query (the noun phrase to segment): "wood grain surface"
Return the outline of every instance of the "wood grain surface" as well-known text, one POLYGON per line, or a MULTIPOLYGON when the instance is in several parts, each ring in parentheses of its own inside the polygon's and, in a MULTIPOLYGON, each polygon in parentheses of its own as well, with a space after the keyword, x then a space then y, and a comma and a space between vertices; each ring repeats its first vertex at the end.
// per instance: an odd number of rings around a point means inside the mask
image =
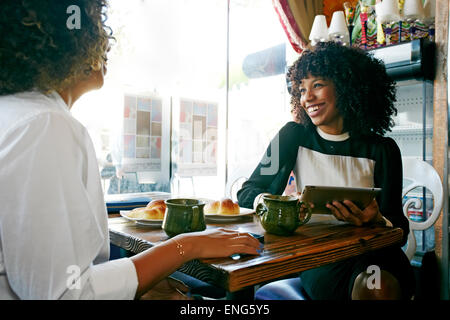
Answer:
MULTIPOLYGON (((256 216, 251 216, 230 224, 208 224, 208 228, 215 228, 222 227, 247 232, 263 234, 265 243, 263 251, 260 256, 243 256, 236 260, 229 258, 194 260, 182 266, 179 270, 206 282, 219 286, 230 292, 234 292, 258 284, 305 270, 341 260, 400 242, 402 237, 402 230, 398 228, 391 228, 375 226, 371 227, 357 227, 337 221, 333 217, 322 215, 315 215, 309 223, 298 228, 293 236, 285 237, 268 234, 262 229, 256 216)), ((112 243, 134 253, 138 253, 169 238, 162 229, 140 226, 121 217, 109 218, 110 238, 112 243)))
MULTIPOLYGON (((437 171, 443 182, 445 187, 447 180, 448 168, 448 132, 449 128, 448 119, 448 76, 447 72, 448 64, 448 54, 449 0, 436 0, 436 7, 435 28, 436 60, 436 74, 434 82, 433 122, 433 166, 437 171)), ((448 241, 448 237, 443 237, 443 233, 448 233, 448 221, 444 222, 444 214, 448 217, 448 213, 443 211, 434 225, 435 231, 435 249, 436 253, 439 258, 443 258, 443 241, 448 241)), ((444 257, 448 260, 448 251, 444 257)), ((443 210, 448 206, 444 205, 443 210)), ((445 246, 447 250, 449 246, 445 246)), ((443 268, 444 272, 447 268, 443 268)))

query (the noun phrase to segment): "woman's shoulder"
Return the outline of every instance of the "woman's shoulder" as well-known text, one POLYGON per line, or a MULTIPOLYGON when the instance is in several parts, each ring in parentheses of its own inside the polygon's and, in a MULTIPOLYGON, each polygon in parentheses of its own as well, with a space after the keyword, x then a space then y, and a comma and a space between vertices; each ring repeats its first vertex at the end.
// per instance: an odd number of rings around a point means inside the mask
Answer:
POLYGON ((278 133, 280 140, 280 141, 287 142, 290 144, 294 144, 298 143, 299 140, 306 135, 308 129, 303 125, 295 122, 293 121, 289 121, 291 122, 288 122, 280 129, 278 133))
POLYGON ((375 134, 371 135, 366 135, 355 137, 354 138, 354 139, 360 140, 366 143, 370 143, 381 146, 384 145, 390 146, 397 145, 394 139, 388 136, 383 136, 378 134, 375 134))
POLYGON ((53 128, 47 124, 52 123, 59 123, 63 122, 67 124, 58 126, 60 128, 66 128, 78 126, 77 122, 68 109, 61 97, 55 93, 48 95, 39 92, 29 91, 0 97, 0 108, 2 112, 0 115, 0 124, 3 129, 1 137, 8 135, 12 132, 23 131, 33 127, 39 128, 40 132, 53 128))
POLYGON ((377 135, 375 139, 377 140, 375 140, 379 146, 384 148, 391 149, 398 149, 398 146, 396 142, 392 137, 384 136, 377 135))
POLYGON ((8 95, 0 96, 0 107, 3 113, 7 112, 10 117, 26 118, 35 116, 41 114, 60 112, 67 114, 69 114, 68 107, 62 99, 57 93, 52 93, 47 95, 37 91, 29 91, 8 95))
POLYGON ((393 156, 400 154, 400 150, 396 142, 393 138, 387 136, 375 135, 366 135, 364 136, 353 137, 352 142, 353 140, 353 145, 361 149, 366 149, 371 156, 370 157, 375 159, 381 157, 392 155, 393 156))
POLYGON ((301 124, 298 123, 293 121, 288 121, 280 130, 280 132, 284 131, 287 132, 291 132, 302 133, 307 131, 308 129, 305 125, 301 124))
POLYGON ((401 152, 399 147, 394 139, 388 136, 375 135, 370 137, 368 142, 372 145, 374 158, 379 160, 382 159, 389 159, 392 161, 397 158, 400 159, 401 157, 401 152))

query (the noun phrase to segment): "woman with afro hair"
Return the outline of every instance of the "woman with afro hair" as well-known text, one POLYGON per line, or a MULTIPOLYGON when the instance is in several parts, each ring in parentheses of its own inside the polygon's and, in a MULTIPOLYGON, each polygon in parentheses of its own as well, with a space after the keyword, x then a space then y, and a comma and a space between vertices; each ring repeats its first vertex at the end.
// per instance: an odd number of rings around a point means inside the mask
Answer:
POLYGON ((260 242, 250 235, 223 229, 182 234, 129 258, 109 260, 109 240, 107 216, 96 155, 88 132, 70 113, 71 106, 86 92, 102 87, 106 70, 107 53, 111 34, 105 24, 106 0, 2 0, 0 12, 0 200, 2 208, 0 215, 0 299, 131 299, 143 297, 157 299, 189 299, 185 294, 189 289, 182 283, 167 277, 188 261, 196 258, 225 257, 235 253, 259 254, 260 242), (79 18, 79 28, 70 28, 72 18, 79 18))
POLYGON ((293 170, 296 178, 297 190, 301 191, 305 185, 318 185, 381 188, 382 192, 365 208, 360 209, 350 201, 334 202, 328 205, 335 218, 359 226, 375 224, 403 228, 403 239, 401 244, 372 252, 340 262, 305 271, 300 274, 301 281, 306 292, 312 299, 330 300, 341 299, 409 299, 414 292, 414 275, 408 259, 400 247, 406 243, 409 226, 402 209, 402 164, 400 151, 393 139, 382 136, 394 125, 392 118, 396 113, 395 102, 395 82, 388 77, 383 63, 365 51, 340 45, 333 42, 325 42, 304 51, 294 64, 289 68, 287 76, 292 85, 291 92, 291 104, 296 113, 295 121, 287 123, 272 140, 262 160, 238 193, 239 204, 243 207, 254 208, 265 193, 281 194, 286 186, 289 172, 293 170), (366 284, 369 275, 366 271, 370 265, 377 265, 381 271, 381 285, 379 289, 370 290, 366 284))

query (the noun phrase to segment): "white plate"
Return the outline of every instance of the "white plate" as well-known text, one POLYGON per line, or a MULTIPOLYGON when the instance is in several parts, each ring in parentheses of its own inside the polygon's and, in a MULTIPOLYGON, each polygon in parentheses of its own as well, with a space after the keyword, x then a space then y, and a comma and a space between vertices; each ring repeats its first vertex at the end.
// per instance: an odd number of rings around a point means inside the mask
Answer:
POLYGON ((121 210, 120 213, 121 216, 128 220, 133 221, 140 225, 148 226, 157 227, 161 228, 162 226, 163 220, 150 219, 146 219, 132 218, 127 215, 132 211, 128 210, 121 210))
POLYGON ((240 210, 239 214, 228 215, 222 214, 217 214, 205 213, 205 220, 211 222, 231 222, 240 220, 244 217, 246 217, 252 215, 255 211, 252 209, 244 208, 240 208, 240 210))

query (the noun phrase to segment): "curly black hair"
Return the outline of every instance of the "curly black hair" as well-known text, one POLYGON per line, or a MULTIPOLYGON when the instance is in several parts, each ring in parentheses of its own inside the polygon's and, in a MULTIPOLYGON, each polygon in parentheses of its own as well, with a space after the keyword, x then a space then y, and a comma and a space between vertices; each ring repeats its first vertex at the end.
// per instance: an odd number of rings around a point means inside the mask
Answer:
POLYGON ((292 82, 291 97, 292 108, 299 110, 299 122, 307 126, 313 125, 309 117, 300 104, 300 94, 299 87, 301 80, 310 76, 319 77, 332 81, 335 85, 337 101, 336 105, 344 121, 344 131, 348 131, 352 135, 371 135, 378 134, 382 136, 394 126, 392 116, 397 114, 397 110, 394 105, 396 98, 396 83, 387 74, 384 63, 369 53, 360 49, 348 47, 334 42, 323 42, 310 49, 303 51, 301 55, 288 70, 287 77, 292 82))
POLYGON ((98 70, 101 66, 101 59, 106 59, 105 52, 109 45, 109 41, 112 37, 111 29, 105 25, 107 4, 105 0, 2 0, 0 16, 0 95, 3 95, 32 90, 37 90, 47 93, 53 90, 59 90, 69 87, 78 80, 88 76, 92 70, 98 70), (67 22, 71 15, 68 6, 77 5, 80 10, 80 28, 69 28, 67 22))

